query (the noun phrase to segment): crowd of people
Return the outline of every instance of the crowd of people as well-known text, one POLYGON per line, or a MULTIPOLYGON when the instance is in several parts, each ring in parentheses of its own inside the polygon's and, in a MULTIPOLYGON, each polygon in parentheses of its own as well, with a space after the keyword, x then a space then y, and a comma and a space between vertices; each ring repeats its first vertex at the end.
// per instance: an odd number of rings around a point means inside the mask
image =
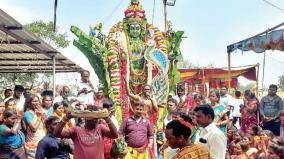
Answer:
POLYGON ((53 98, 53 91, 45 90, 38 95, 33 94, 31 90, 27 89, 20 85, 16 85, 13 89, 6 89, 0 109, 0 159, 53 159, 58 158, 67 159, 71 158, 80 159, 173 159, 275 159, 284 159, 284 123, 283 100, 277 94, 277 86, 273 84, 269 86, 268 94, 260 99, 250 90, 242 92, 236 90, 233 97, 228 94, 228 87, 222 86, 219 90, 211 89, 207 98, 196 92, 185 93, 184 85, 177 86, 177 96, 169 97, 166 106, 158 104, 151 93, 151 87, 147 85, 143 87, 141 95, 133 94, 128 89, 127 94, 132 101, 129 111, 129 116, 119 123, 115 115, 113 104, 103 93, 103 87, 96 90, 89 80, 90 72, 85 70, 81 74, 82 81, 79 85, 75 97, 71 96, 69 86, 64 86, 59 95, 53 98), (111 112, 109 116, 101 119, 81 118, 74 118, 70 112, 70 107, 74 109, 95 111, 105 108, 111 112), (166 109, 166 113, 161 116, 157 116, 160 110, 166 109))

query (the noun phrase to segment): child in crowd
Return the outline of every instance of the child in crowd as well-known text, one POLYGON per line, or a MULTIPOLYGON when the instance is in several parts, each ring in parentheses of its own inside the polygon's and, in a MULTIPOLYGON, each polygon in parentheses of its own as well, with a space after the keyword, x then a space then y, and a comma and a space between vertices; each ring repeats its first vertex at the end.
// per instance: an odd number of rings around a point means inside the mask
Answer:
POLYGON ((230 127, 227 132, 227 139, 228 143, 227 141, 228 145, 229 147, 229 145, 233 140, 234 133, 238 130, 234 127, 230 127))
POLYGON ((259 143, 261 138, 260 139, 261 128, 259 126, 255 125, 251 125, 248 130, 248 133, 252 136, 253 142, 253 146, 256 147, 257 147, 258 143, 259 143))
POLYGON ((16 104, 16 100, 13 98, 8 99, 5 103, 5 109, 8 109, 17 111, 16 108, 17 110, 16 104))
POLYGON ((195 106, 202 105, 200 104, 205 104, 205 101, 203 96, 201 95, 203 94, 197 93, 195 95, 194 93, 193 99, 194 97, 195 106))

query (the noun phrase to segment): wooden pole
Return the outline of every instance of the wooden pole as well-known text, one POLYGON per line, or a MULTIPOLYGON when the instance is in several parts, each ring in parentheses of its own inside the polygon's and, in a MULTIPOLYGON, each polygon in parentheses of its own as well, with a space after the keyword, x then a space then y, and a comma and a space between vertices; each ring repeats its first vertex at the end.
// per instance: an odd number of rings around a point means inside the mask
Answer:
POLYGON ((53 78, 53 100, 55 98, 56 90, 56 76, 55 78, 56 74, 56 59, 55 54, 52 58, 53 62, 53 72, 52 70, 53 78))
POLYGON ((154 24, 154 20, 155 12, 156 0, 154 0, 153 4, 152 17, 152 24, 154 24))
MULTIPOLYGON (((250 65, 236 66, 232 67, 231 65, 231 69, 234 68, 234 69, 243 68, 255 67, 257 64, 253 64, 255 65, 250 65)), ((218 67, 216 68, 224 69, 228 69, 228 67, 218 67)))
POLYGON ((266 56, 266 51, 264 52, 263 63, 263 67, 262 80, 262 87, 261 96, 263 96, 264 82, 265 77, 264 79, 265 76, 265 70, 266 56))
POLYGON ((164 25, 165 29, 165 34, 167 31, 167 12, 166 1, 168 0, 163 0, 164 4, 164 21, 165 25, 164 23, 165 27, 164 25))
POLYGON ((257 70, 256 81, 256 93, 258 99, 259 96, 259 68, 260 64, 258 63, 256 66, 257 70))
POLYGON ((57 12, 56 14, 57 9, 57 5, 58 1, 56 0, 55 0, 54 7, 54 23, 53 30, 55 33, 56 29, 56 16, 57 12))
POLYGON ((228 53, 228 81, 227 79, 228 83, 228 90, 230 90, 231 86, 231 53, 228 53))
MULTIPOLYGON (((256 83, 256 96, 259 100, 259 68, 260 64, 258 62, 257 66, 257 70, 256 83)), ((259 125, 260 121, 260 115, 258 110, 257 112, 257 122, 259 125)))

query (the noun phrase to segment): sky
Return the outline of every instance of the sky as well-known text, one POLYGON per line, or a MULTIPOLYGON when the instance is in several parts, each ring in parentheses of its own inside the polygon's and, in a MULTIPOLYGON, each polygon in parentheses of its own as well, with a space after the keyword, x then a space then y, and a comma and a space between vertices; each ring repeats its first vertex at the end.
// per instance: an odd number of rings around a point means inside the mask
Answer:
MULTIPOLYGON (((284 12, 265 3, 265 0, 176 0, 175 6, 167 6, 168 18, 172 23, 174 30, 181 30, 185 31, 185 37, 181 45, 181 49, 184 59, 188 60, 196 65, 205 66, 212 63, 217 67, 224 67, 228 66, 226 49, 227 45, 237 42, 255 35, 281 23, 284 22, 284 12)), ((58 0, 57 15, 57 24, 60 33, 66 32, 70 41, 75 38, 70 31, 70 27, 74 25, 80 28, 87 33, 89 32, 89 26, 103 22, 103 33, 108 34, 110 28, 124 17, 124 11, 128 6, 131 0, 58 0)), ((30 23, 35 20, 53 21, 54 4, 54 0, 0 0, 0 8, 23 24, 30 23)), ((277 84, 279 76, 284 74, 284 53, 279 51, 267 51, 264 83, 265 87, 273 83, 277 84)), ((139 0, 144 7, 149 24, 153 22, 160 30, 164 30, 163 4, 162 0, 139 0), (154 12, 154 19, 152 18, 154 12)), ((262 77, 262 72, 263 54, 258 54, 250 51, 246 52, 237 51, 232 53, 231 60, 233 66, 237 66, 252 65, 260 63, 259 82, 261 85, 262 77)), ((93 71, 87 60, 79 50, 71 44, 68 48, 60 50, 64 55, 85 69, 93 71)), ((284 9, 284 0, 267 0, 282 9, 284 9)), ((246 83, 247 81, 241 78, 240 81, 246 83)), ((94 79, 94 72, 92 72, 92 78, 94 79)))

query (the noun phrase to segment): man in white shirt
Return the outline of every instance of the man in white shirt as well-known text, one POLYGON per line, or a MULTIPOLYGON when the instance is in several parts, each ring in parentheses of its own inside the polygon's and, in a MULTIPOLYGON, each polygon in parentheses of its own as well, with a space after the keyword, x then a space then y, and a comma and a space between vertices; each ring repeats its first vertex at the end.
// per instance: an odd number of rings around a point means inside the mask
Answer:
POLYGON ((224 86, 222 86, 220 90, 220 99, 219 104, 224 106, 227 107, 229 105, 230 101, 231 99, 232 101, 232 96, 228 94, 228 88, 224 86))
POLYGON ((10 98, 14 98, 16 101, 16 106, 18 111, 24 111, 24 107, 25 101, 26 100, 23 95, 24 89, 25 88, 21 85, 15 85, 14 91, 14 95, 9 97, 4 100, 4 103, 10 99, 10 98))
POLYGON ((90 74, 91 73, 87 70, 83 70, 81 74, 82 83, 81 81, 78 85, 78 94, 77 94, 79 102, 84 105, 94 105, 94 88, 89 78, 90 74))
POLYGON ((201 127, 201 130, 199 136, 199 142, 202 143, 207 144, 212 159, 225 159, 226 155, 226 151, 227 139, 223 132, 217 127, 213 121, 214 119, 214 111, 210 105, 206 104, 202 105, 198 105, 194 110, 194 118, 199 126, 201 127))

